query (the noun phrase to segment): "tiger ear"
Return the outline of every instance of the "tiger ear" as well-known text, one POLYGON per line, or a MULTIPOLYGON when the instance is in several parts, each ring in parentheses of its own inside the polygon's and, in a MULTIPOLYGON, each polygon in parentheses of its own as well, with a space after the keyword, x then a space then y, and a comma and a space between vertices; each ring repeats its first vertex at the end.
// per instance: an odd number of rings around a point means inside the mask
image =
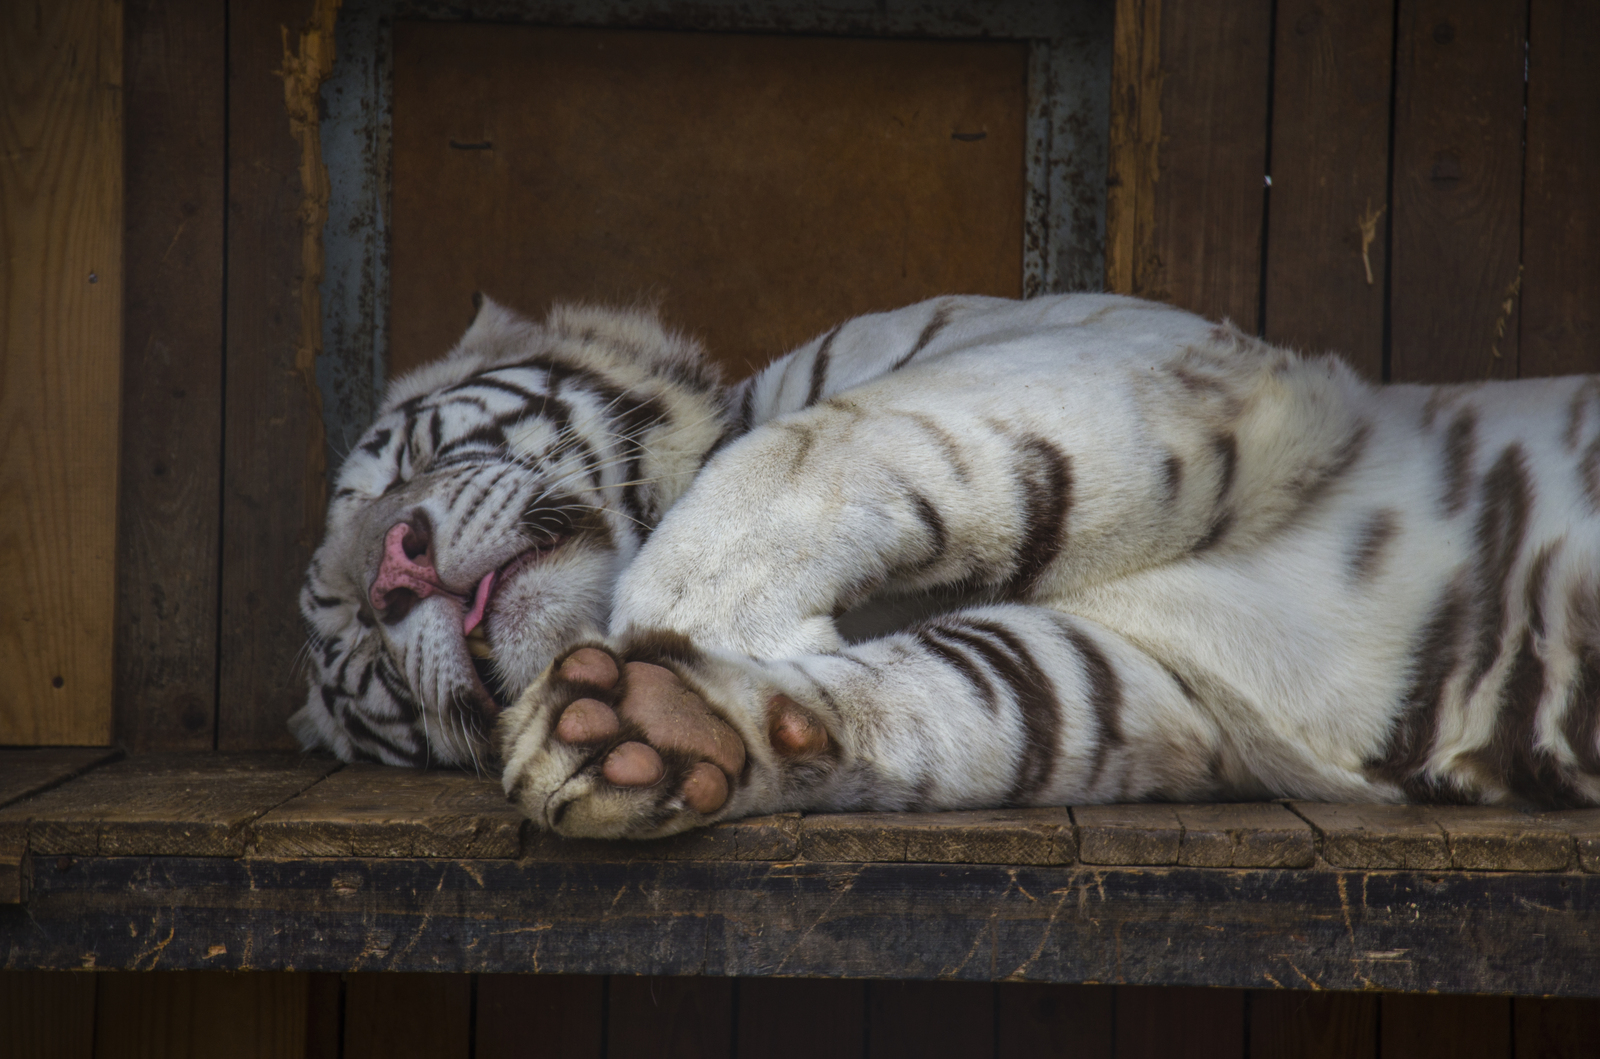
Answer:
POLYGON ((528 324, 518 315, 480 291, 473 294, 474 317, 452 355, 475 349, 497 347, 509 337, 525 329, 528 324))

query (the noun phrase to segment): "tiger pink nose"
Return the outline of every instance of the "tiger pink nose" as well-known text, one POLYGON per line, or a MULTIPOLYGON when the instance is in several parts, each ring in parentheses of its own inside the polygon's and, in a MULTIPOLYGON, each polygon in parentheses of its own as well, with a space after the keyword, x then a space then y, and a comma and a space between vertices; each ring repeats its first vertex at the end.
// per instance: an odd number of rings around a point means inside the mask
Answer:
POLYGON ((435 593, 452 594, 439 582, 439 577, 426 548, 419 550, 416 546, 417 536, 412 526, 402 521, 387 532, 377 577, 370 590, 370 598, 373 605, 380 610, 387 610, 389 593, 396 589, 405 589, 415 594, 419 600, 435 593), (411 552, 416 552, 415 558, 407 549, 408 537, 412 544, 411 552))

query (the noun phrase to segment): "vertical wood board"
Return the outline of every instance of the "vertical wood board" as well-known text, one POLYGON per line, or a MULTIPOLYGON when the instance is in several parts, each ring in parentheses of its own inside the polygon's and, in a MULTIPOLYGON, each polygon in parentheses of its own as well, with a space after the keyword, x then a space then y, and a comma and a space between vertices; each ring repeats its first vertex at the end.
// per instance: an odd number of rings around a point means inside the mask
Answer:
MULTIPOLYGON (((224 972, 190 971, 171 973, 110 973, 97 975, 98 993, 94 1020, 94 1059, 301 1059, 305 1051, 307 975, 288 972, 224 972)), ((160 943, 159 937, 151 938, 152 947, 160 943)))
POLYGON ((50 4, 7 4, 0 13, 0 419, 0 551, 6 558, 0 580, 0 744, 107 744, 112 736, 112 645, 122 310, 122 5, 116 0, 66 0, 50 4))
POLYGON ((640 976, 612 976, 609 980, 607 1059, 727 1059, 731 1054, 733 980, 725 978, 640 976))
POLYGON ((9 1054, 46 1059, 93 1059, 96 987, 99 980, 95 975, 68 971, 0 971, 0 1042, 9 1054))
POLYGON ((995 986, 985 983, 938 981, 872 981, 867 986, 867 1054, 870 1059, 982 1059, 994 1055, 995 986))
POLYGON ((1379 996, 1368 994, 1284 990, 1254 991, 1249 996, 1249 1059, 1376 1059, 1379 996))
POLYGON ((1001 1059, 1041 1056, 1068 1056, 1072 1059, 1114 1059, 1114 1005, 1115 987, 1094 985, 1062 985, 1027 983, 1002 983, 996 987, 997 1023, 996 1055, 1001 1059))
POLYGON ((1457 996, 1408 994, 1386 994, 1381 997, 1379 1055, 1388 1058, 1400 1056, 1410 1059, 1507 1059, 1512 1053, 1511 999, 1507 997, 1457 996))
POLYGON ((126 295, 118 545, 115 691, 118 741, 134 750, 200 749, 213 746, 215 724, 217 594, 222 436, 222 357, 226 8, 205 0, 129 0, 126 11, 126 295))
POLYGON ((866 983, 849 980, 748 978, 737 982, 736 1054, 747 1059, 815 1059, 824 1055, 830 1059, 863 1059, 865 1039, 866 983))
POLYGON ((380 973, 359 973, 346 975, 344 1059, 466 1059, 471 1052, 472 977, 464 974, 380 973))
POLYGON ((1244 1010, 1245 990, 1150 986, 1116 988, 1116 1059, 1164 1059, 1180 1054, 1189 1059, 1232 1059, 1243 1054, 1245 1025, 1244 1010))
POLYGON ((542 1059, 603 1059, 602 1050, 605 979, 599 976, 483 974, 477 977, 475 1017, 475 1059, 514 1059, 534 1054, 542 1059))

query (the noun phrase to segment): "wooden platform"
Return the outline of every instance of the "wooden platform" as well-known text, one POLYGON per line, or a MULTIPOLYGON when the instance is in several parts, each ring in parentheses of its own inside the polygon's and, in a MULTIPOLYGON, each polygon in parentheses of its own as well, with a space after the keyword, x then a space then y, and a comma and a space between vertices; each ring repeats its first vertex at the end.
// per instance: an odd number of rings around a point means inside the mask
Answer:
POLYGON ((504 800, 497 783, 454 772, 409 772, 282 754, 164 754, 108 761, 105 751, 0 750, 0 950, 5 968, 400 970, 915 978, 1600 996, 1600 810, 1537 814, 1489 809, 1282 804, 1105 806, 937 814, 786 815, 753 819, 652 843, 570 842, 531 831, 504 800))

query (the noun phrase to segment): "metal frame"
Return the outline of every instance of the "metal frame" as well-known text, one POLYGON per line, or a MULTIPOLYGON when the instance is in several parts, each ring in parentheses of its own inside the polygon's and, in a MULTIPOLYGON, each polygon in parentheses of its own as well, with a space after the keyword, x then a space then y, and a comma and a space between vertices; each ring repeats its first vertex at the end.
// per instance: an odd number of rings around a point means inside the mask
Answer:
POLYGON ((389 288, 388 272, 392 98, 392 25, 396 19, 497 22, 538 25, 935 39, 1020 40, 1029 43, 1023 281, 1025 296, 1061 291, 1102 289, 1113 5, 1107 0, 1001 0, 982 9, 956 0, 707 0, 691 5, 662 0, 345 0, 337 21, 335 70, 322 89, 321 147, 332 190, 324 244, 322 351, 317 364, 332 474, 373 416, 386 379, 389 288))

